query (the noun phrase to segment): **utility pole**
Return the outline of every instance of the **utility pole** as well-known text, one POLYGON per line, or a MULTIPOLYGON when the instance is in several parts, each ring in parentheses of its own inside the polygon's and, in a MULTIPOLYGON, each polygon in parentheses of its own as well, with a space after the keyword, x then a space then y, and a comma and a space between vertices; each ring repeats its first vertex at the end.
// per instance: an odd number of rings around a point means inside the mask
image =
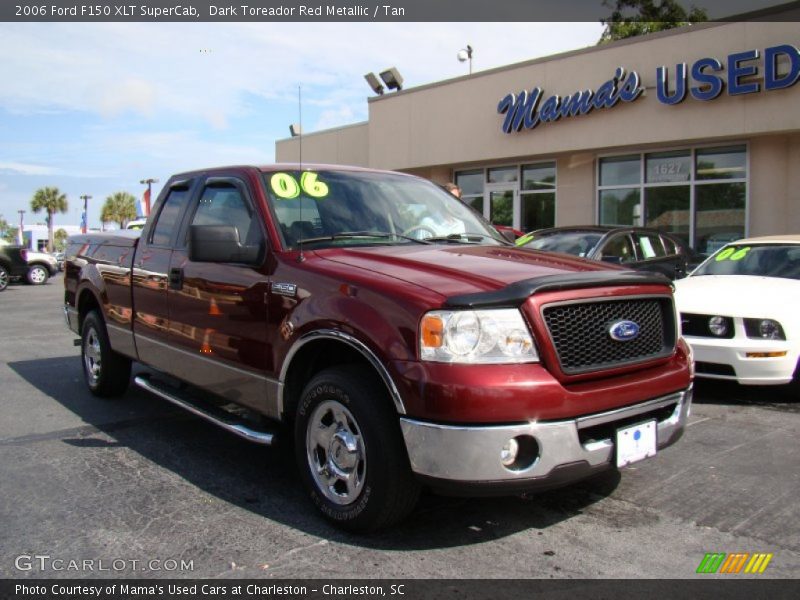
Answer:
POLYGON ((143 215, 145 217, 149 217, 150 206, 151 200, 151 187, 153 183, 158 183, 160 179, 154 178, 149 178, 141 180, 140 181, 141 184, 147 184, 146 200, 145 205, 143 212, 148 213, 143 215))
POLYGON ((88 230, 88 200, 92 199, 92 195, 84 194, 79 197, 84 201, 84 207, 83 216, 81 224, 81 229, 83 234, 86 234, 88 230))
POLYGON ((24 218, 25 210, 18 210, 20 217, 18 235, 18 241, 19 245, 23 245, 24 243, 23 229, 24 225, 24 218))

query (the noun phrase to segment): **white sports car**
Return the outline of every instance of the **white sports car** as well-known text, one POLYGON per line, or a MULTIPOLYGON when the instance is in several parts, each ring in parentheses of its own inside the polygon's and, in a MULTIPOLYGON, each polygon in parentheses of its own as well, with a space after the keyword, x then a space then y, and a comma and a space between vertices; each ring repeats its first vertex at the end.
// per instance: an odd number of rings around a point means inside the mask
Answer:
POLYGON ((682 333, 693 349, 698 377, 735 380, 742 384, 786 384, 800 378, 798 359, 800 355, 800 235, 786 235, 744 239, 728 244, 712 255, 685 279, 676 281, 676 305, 680 314, 682 333))

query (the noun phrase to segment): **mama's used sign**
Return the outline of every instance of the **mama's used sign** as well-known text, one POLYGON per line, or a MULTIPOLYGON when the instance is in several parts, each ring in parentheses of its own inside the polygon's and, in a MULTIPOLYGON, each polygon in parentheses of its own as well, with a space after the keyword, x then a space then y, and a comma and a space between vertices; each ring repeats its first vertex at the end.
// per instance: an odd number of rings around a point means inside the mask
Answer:
MULTIPOLYGON (((668 68, 664 65, 656 69, 656 96, 661 104, 672 105, 679 104, 690 95, 697 100, 708 101, 719 97, 726 88, 729 96, 754 93, 788 88, 800 80, 800 51, 792 45, 784 44, 766 48, 763 54, 763 65, 759 63, 761 55, 758 49, 728 55, 724 63, 714 58, 702 58, 694 62, 690 69, 685 62, 675 65, 674 89, 670 89, 668 68), (763 70, 763 83, 758 78, 763 70), (727 70, 726 78, 721 74, 727 70)), ((639 98, 644 90, 638 73, 634 71, 626 74, 622 67, 618 67, 611 78, 595 90, 585 89, 566 96, 552 95, 545 98, 542 88, 537 87, 514 94, 509 92, 499 102, 497 112, 503 116, 502 131, 508 133, 533 129, 540 124, 587 114, 595 110, 610 109, 621 103, 630 103, 639 98)))

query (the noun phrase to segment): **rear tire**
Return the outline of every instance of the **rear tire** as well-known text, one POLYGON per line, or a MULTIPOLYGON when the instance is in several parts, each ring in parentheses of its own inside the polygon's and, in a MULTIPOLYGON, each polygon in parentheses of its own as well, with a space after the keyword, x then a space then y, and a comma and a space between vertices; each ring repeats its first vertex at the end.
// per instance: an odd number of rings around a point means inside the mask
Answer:
POLYGON ((92 311, 87 314, 82 325, 81 348, 81 356, 85 381, 92 394, 99 397, 112 397, 122 395, 128 387, 131 371, 131 359, 112 351, 104 321, 97 311, 92 311))
POLYGON ((32 285, 42 285, 46 283, 49 277, 49 272, 44 266, 38 265, 33 265, 28 271, 26 278, 27 282, 32 285))
POLYGON ((366 532, 388 527, 408 515, 418 501, 420 486, 411 471, 396 413, 389 400, 385 386, 367 369, 353 365, 323 370, 311 380, 302 393, 295 421, 295 454, 302 480, 314 503, 324 516, 338 527, 351 531, 366 532))
POLYGON ((4 266, 0 265, 0 291, 4 291, 7 287, 9 283, 9 272, 4 266))

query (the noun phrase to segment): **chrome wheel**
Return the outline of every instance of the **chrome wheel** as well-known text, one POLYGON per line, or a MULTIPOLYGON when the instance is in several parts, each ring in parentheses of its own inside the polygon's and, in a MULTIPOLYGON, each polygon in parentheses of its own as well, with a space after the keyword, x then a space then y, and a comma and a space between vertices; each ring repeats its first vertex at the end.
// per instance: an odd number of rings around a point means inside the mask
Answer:
POLYGON ((84 366, 90 385, 97 386, 102 373, 101 346, 99 336, 95 327, 90 327, 86 334, 86 336, 83 350, 84 366))
POLYGON ((350 411, 336 400, 326 400, 315 408, 308 422, 306 433, 306 452, 311 474, 317 486, 327 499, 339 505, 346 505, 355 502, 363 488, 366 474, 366 455, 361 429, 350 411))
POLYGON ((35 266, 30 269, 28 275, 28 279, 31 284, 38 285, 45 283, 48 277, 48 273, 43 267, 39 266, 35 266))
POLYGON ((9 277, 8 272, 4 267, 0 267, 0 291, 4 290, 8 285, 9 281, 9 277))

